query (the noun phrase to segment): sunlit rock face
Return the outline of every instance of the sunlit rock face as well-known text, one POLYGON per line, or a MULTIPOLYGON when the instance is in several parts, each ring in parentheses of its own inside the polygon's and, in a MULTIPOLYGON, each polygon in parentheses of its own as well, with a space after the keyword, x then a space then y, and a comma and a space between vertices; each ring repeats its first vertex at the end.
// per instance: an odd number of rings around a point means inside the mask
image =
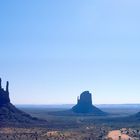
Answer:
POLYGON ((1 84, 2 80, 0 78, 0 105, 2 105, 10 103, 9 92, 9 83, 7 80, 6 89, 6 90, 3 89, 1 84))
POLYGON ((85 92, 81 93, 80 98, 78 96, 77 103, 72 109, 73 112, 78 113, 91 113, 97 115, 101 115, 106 114, 104 112, 92 105, 92 94, 88 91, 83 91, 85 92))

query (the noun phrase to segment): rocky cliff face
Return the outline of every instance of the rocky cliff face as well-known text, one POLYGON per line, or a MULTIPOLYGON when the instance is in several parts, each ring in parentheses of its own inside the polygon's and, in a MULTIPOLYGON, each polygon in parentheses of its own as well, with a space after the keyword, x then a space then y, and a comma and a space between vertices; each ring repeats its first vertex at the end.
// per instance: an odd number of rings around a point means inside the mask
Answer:
POLYGON ((2 106, 2 105, 10 103, 9 92, 9 83, 7 80, 6 89, 6 90, 3 89, 1 83, 2 81, 0 77, 0 106, 2 106))
POLYGON ((2 80, 0 78, 0 126, 5 125, 3 126, 10 125, 20 125, 20 124, 24 125, 28 124, 26 125, 35 124, 39 124, 43 122, 46 122, 41 120, 40 120, 36 118, 32 117, 28 114, 18 109, 11 103, 10 104, 9 91, 9 82, 7 82, 6 86, 6 90, 3 89, 1 84, 2 80))
POLYGON ((92 97, 91 93, 88 92, 90 91, 85 91, 80 95, 80 99, 78 96, 77 103, 73 108, 72 107, 73 112, 78 113, 83 113, 86 114, 84 113, 88 114, 99 115, 103 115, 107 114, 96 107, 92 105, 92 97))
POLYGON ((84 91, 80 96, 80 100, 78 96, 77 105, 82 107, 84 112, 88 111, 86 112, 88 112, 91 107, 92 109, 92 100, 91 93, 88 92, 90 91, 84 91))

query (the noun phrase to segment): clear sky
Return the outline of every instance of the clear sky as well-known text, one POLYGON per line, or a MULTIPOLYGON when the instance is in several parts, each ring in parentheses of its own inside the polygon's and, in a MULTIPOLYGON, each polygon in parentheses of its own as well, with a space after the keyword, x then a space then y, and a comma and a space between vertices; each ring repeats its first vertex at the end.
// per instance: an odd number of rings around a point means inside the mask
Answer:
POLYGON ((3 87, 8 79, 10 83, 10 93, 11 99, 14 104, 51 104, 72 103, 76 103, 76 98, 82 91, 87 90, 93 93, 93 101, 95 104, 116 103, 140 103, 140 0, 1 0, 0 3, 0 76, 3 80, 3 87))

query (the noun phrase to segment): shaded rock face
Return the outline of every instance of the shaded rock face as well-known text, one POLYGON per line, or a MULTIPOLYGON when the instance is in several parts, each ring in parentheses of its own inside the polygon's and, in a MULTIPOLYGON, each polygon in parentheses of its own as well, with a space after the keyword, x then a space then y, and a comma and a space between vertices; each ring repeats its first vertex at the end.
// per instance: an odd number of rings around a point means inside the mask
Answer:
POLYGON ((85 91, 80 95, 80 99, 78 96, 77 103, 72 109, 73 112, 78 113, 85 113, 99 115, 103 115, 107 114, 105 113, 99 109, 92 105, 92 97, 91 93, 88 92, 90 91, 85 91))
POLYGON ((3 89, 1 84, 2 80, 0 78, 0 106, 6 104, 10 103, 9 92, 9 83, 7 80, 6 89, 6 90, 3 89))
POLYGON ((40 120, 36 118, 32 117, 28 114, 18 109, 11 103, 10 104, 9 91, 9 82, 7 82, 6 86, 6 90, 3 89, 1 84, 2 80, 0 78, 0 126, 4 125, 4 126, 12 124, 13 125, 20 124, 24 125, 33 124, 37 124, 44 123, 47 121, 40 120))
POLYGON ((90 91, 85 91, 80 95, 80 99, 77 100, 79 101, 77 101, 79 105, 82 105, 83 107, 83 105, 88 108, 92 106, 92 100, 91 93, 88 92, 90 91))

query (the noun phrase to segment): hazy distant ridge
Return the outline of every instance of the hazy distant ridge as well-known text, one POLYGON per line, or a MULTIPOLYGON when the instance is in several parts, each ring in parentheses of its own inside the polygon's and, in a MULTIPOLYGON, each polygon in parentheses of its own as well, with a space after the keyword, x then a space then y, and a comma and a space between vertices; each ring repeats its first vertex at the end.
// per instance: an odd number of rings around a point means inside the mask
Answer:
MULTIPOLYGON (((16 106, 20 108, 23 108, 21 107, 26 108, 70 108, 75 104, 59 104, 45 105, 37 105, 29 104, 31 105, 27 104, 17 104, 16 106)), ((96 104, 97 107, 102 108, 140 108, 140 104, 96 104)))

